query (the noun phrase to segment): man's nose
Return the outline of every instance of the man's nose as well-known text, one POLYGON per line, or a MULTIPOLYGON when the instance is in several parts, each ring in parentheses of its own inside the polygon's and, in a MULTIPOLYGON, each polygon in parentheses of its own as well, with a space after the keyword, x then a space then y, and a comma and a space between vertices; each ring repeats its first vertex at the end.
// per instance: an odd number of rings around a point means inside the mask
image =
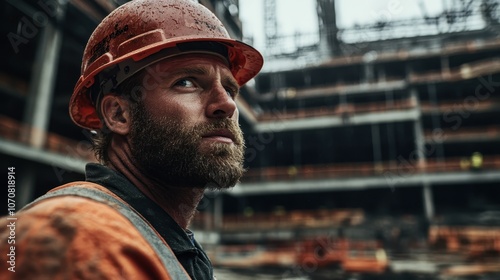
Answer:
POLYGON ((231 118, 234 114, 236 110, 236 105, 235 101, 231 95, 221 84, 216 84, 210 93, 208 100, 207 109, 206 111, 207 117, 214 118, 231 118))

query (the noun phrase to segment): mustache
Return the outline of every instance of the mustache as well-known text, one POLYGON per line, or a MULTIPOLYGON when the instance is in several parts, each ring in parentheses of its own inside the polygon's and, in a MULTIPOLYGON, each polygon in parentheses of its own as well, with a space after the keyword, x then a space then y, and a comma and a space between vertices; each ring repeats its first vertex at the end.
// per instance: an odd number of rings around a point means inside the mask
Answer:
POLYGON ((200 138, 205 134, 209 133, 215 130, 224 129, 228 130, 234 137, 234 143, 238 145, 243 145, 244 143, 243 138, 242 131, 238 123, 230 119, 222 119, 212 122, 199 124, 193 127, 193 134, 200 138))

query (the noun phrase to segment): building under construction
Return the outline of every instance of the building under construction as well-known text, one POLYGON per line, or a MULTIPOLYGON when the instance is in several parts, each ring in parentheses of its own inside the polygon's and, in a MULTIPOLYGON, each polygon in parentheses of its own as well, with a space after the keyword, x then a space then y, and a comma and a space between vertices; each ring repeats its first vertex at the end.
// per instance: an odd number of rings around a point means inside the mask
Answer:
MULTIPOLYGON (((500 1, 459 1, 439 14, 404 20, 376 23, 344 29, 337 27, 334 0, 317 0, 318 34, 295 34, 292 48, 282 48, 291 39, 276 31, 275 1, 266 0, 266 64, 263 72, 249 85, 243 88, 238 104, 241 125, 245 134, 247 174, 235 188, 223 193, 208 193, 199 207, 200 212, 193 226, 217 265, 231 267, 275 266, 284 268, 282 275, 318 274, 323 270, 372 273, 407 271, 448 276, 499 273, 500 239, 500 1), (405 267, 405 262, 425 261, 424 268, 405 267)), ((95 160, 89 148, 92 134, 73 125, 68 115, 67 104, 80 70, 80 58, 87 39, 98 22, 121 1, 6 0, 2 4, 2 52, 6 55, 0 69, 0 92, 5 101, 0 104, 0 158, 6 167, 15 165, 18 176, 18 208, 60 183, 83 179, 84 163, 95 160)), ((238 17, 238 1, 199 1, 217 13, 234 38, 243 38, 241 23, 238 17)))

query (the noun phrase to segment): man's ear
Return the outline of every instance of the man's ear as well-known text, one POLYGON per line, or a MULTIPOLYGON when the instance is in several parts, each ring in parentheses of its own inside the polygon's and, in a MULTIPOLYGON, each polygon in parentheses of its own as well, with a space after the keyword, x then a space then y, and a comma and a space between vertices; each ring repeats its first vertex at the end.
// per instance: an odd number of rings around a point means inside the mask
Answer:
POLYGON ((127 135, 131 128, 131 119, 130 108, 129 103, 125 100, 117 96, 112 94, 108 94, 102 98, 100 105, 101 113, 104 123, 109 130, 117 134, 123 135, 127 135))

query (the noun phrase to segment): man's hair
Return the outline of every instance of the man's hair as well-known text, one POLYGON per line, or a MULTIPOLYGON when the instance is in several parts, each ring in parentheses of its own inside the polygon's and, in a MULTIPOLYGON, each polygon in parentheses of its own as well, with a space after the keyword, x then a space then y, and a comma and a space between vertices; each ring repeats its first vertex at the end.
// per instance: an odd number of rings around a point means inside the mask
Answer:
MULTIPOLYGON (((133 112, 142 99, 143 93, 143 89, 142 84, 145 71, 142 70, 132 76, 116 87, 114 94, 126 99, 130 103, 130 108, 133 112)), ((107 165, 109 161, 108 153, 107 152, 111 142, 113 134, 107 127, 101 117, 102 129, 98 131, 93 139, 92 144, 92 148, 95 154, 96 159, 101 163, 107 165)), ((100 105, 100 101, 97 106, 97 110, 99 111, 100 105)))

